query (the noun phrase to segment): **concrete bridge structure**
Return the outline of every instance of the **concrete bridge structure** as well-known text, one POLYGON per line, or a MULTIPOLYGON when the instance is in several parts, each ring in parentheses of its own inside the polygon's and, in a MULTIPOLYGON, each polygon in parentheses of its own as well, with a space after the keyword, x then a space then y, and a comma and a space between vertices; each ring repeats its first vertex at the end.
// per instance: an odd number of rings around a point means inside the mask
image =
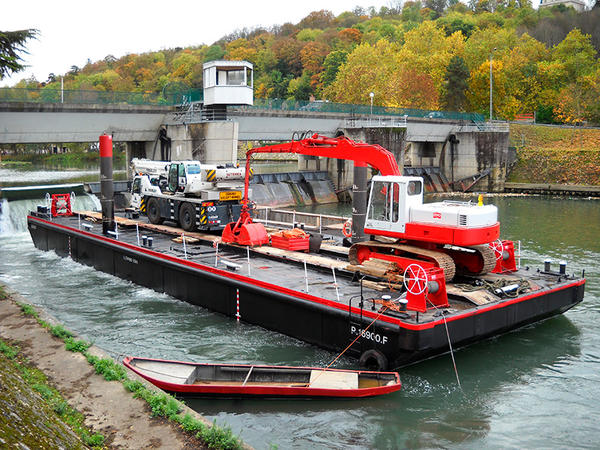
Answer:
MULTIPOLYGON (((238 141, 290 141, 294 134, 309 131, 331 136, 340 131, 353 139, 382 145, 394 153, 400 166, 439 168, 450 182, 473 176, 489 168, 489 174, 475 186, 482 191, 503 191, 506 169, 509 162, 508 143, 508 126, 504 123, 488 123, 438 118, 418 118, 402 116, 377 116, 333 112, 269 109, 245 106, 224 108, 208 117, 201 105, 191 104, 184 110, 169 106, 134 105, 118 104, 110 105, 0 102, 0 145, 15 143, 51 143, 96 142, 102 133, 112 134, 114 142, 127 142, 128 158, 136 156, 160 159, 159 128, 164 127, 171 146, 170 159, 193 159, 209 163, 237 160, 238 141)), ((328 170, 339 189, 352 185, 351 163, 313 158, 299 158, 299 170, 328 170)))

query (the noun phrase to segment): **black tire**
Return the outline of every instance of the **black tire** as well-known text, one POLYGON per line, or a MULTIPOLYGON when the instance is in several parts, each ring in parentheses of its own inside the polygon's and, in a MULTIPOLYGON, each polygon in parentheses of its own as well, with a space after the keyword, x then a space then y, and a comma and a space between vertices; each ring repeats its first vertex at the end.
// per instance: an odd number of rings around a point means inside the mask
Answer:
POLYGON ((159 201, 155 198, 150 198, 147 203, 146 212, 149 222, 153 224, 162 224, 164 220, 160 213, 160 208, 159 201))
POLYGON ((361 355, 359 360, 359 364, 361 368, 373 371, 386 371, 388 368, 388 361, 386 356, 379 351, 374 349, 371 349, 366 351, 361 355))
POLYGON ((196 209, 193 204, 187 202, 180 205, 179 211, 179 221, 182 228, 186 231, 190 232, 196 230, 197 226, 196 225, 196 209))

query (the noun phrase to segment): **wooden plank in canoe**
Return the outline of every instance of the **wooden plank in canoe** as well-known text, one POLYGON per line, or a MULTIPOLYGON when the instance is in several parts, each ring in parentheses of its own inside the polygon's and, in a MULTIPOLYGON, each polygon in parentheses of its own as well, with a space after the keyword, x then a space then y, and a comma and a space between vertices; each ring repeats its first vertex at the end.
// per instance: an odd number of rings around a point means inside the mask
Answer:
POLYGON ((149 376, 164 382, 183 384, 185 383, 195 370, 195 365, 172 363, 167 364, 155 361, 144 361, 134 360, 132 365, 140 371, 145 373, 149 376))
POLYGON ((358 389, 358 373, 354 372, 336 372, 316 370, 312 370, 309 385, 313 388, 338 389, 358 389))

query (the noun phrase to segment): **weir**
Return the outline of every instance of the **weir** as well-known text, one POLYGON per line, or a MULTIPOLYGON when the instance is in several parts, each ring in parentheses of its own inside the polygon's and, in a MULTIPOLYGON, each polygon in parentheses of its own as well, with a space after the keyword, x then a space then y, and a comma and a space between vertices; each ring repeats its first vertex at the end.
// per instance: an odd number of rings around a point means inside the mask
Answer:
POLYGON ((301 206, 314 204, 337 203, 338 199, 331 181, 326 171, 313 171, 311 172, 293 172, 266 174, 254 174, 250 184, 251 193, 250 197, 252 201, 261 206, 279 207, 286 206, 301 206))
MULTIPOLYGON (((22 233, 27 231, 27 215, 31 210, 36 210, 38 205, 46 205, 46 200, 43 196, 36 198, 23 199, 11 201, 4 199, 0 199, 0 234, 9 235, 9 234, 22 233)), ((84 194, 74 197, 73 210, 77 211, 92 210, 99 210, 101 206, 98 198, 92 194, 84 194)))

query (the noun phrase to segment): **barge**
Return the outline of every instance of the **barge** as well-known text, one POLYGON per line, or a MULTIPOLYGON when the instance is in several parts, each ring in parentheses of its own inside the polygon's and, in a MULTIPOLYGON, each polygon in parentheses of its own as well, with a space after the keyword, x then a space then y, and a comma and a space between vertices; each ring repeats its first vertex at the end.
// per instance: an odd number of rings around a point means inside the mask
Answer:
POLYGON ((362 367, 380 371, 404 366, 560 314, 583 300, 585 278, 566 273, 566 264, 554 272, 547 263, 541 271, 518 267, 514 242, 501 239, 496 206, 479 203, 449 201, 423 204, 423 179, 402 176, 392 154, 380 146, 358 143, 344 137, 330 138, 316 135, 299 141, 248 150, 247 154, 244 196, 239 220, 215 227, 222 235, 183 230, 173 226, 115 217, 112 202, 112 142, 109 136, 100 136, 102 203, 102 214, 72 214, 68 195, 54 194, 51 210, 42 207, 28 216, 28 228, 35 246, 185 301, 358 359, 362 367), (353 240, 351 247, 310 245, 310 237, 299 230, 269 230, 252 219, 249 196, 250 157, 256 153, 292 153, 352 160, 362 172, 355 174, 353 221, 342 228, 345 235, 353 240), (366 172, 368 164, 381 174, 373 177, 368 205, 359 199, 366 194, 366 172))
POLYGON ((288 335, 333 351, 342 351, 349 346, 346 355, 359 359, 367 368, 383 370, 396 368, 448 352, 450 342, 454 349, 563 313, 583 300, 585 279, 557 272, 522 269, 506 274, 489 274, 479 277, 467 277, 447 284, 448 306, 418 311, 401 311, 383 305, 387 301, 392 302, 401 295, 398 288, 387 289, 385 284, 363 279, 347 260, 342 247, 318 255, 263 246, 256 248, 221 244, 218 235, 185 232, 184 242, 173 242, 184 230, 166 226, 157 227, 140 221, 124 221, 116 237, 102 234, 102 223, 85 221, 85 215, 50 217, 45 213, 32 212, 28 217, 28 228, 35 246, 151 289, 246 322, 288 335), (518 296, 501 290, 518 284, 518 296))

